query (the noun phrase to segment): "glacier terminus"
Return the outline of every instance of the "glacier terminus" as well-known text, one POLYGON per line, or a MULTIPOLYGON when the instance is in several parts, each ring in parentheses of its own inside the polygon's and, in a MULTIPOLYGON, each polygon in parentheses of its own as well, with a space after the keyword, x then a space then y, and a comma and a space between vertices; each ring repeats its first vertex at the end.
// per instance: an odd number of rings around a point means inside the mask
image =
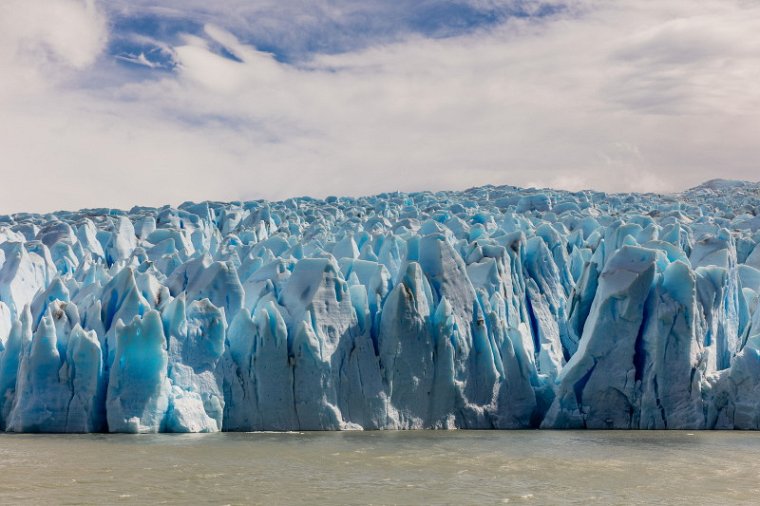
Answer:
POLYGON ((449 192, 386 193, 370 197, 293 198, 278 202, 265 201, 184 203, 175 208, 92 209, 44 214, 19 213, 0 217, 0 429, 13 432, 199 432, 273 430, 594 428, 599 429, 760 429, 760 183, 714 180, 678 194, 614 194, 489 186, 449 192))

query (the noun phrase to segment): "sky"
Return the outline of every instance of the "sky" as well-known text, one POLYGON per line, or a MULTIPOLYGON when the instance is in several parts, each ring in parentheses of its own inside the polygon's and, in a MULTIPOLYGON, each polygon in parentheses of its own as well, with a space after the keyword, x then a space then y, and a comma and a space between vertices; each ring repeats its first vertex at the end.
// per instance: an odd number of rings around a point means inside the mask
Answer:
POLYGON ((452 190, 487 184, 611 191, 679 191, 715 177, 760 180, 760 0, 217 0, 1 0, 0 5, 0 213, 100 207, 125 208, 206 200, 282 199, 294 196, 365 195, 389 191, 452 190))

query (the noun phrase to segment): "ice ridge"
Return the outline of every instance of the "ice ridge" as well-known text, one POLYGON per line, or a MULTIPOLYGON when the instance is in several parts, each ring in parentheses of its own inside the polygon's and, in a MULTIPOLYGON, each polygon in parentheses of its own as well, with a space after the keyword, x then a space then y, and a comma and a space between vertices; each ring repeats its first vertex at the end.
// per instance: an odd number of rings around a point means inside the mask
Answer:
POLYGON ((284 201, 206 202, 125 211, 106 209, 0 216, 0 430, 20 432, 212 432, 217 431, 470 428, 760 429, 760 183, 714 180, 679 194, 612 194, 488 186, 457 192, 386 193, 370 197, 293 198, 284 201))

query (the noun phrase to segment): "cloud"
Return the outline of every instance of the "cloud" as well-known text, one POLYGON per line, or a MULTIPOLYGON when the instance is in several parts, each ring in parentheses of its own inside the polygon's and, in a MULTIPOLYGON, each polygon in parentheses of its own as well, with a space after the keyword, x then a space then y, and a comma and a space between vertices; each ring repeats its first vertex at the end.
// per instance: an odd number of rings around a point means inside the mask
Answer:
MULTIPOLYGON (((122 207, 210 199, 284 198, 295 195, 366 194, 394 190, 463 188, 484 183, 648 191, 676 191, 716 176, 757 179, 760 91, 753 20, 760 16, 758 3, 711 0, 696 3, 668 0, 644 7, 633 1, 580 1, 545 16, 513 16, 444 38, 414 30, 345 50, 312 53, 292 62, 255 48, 240 31, 240 12, 250 3, 227 2, 229 19, 213 11, 200 29, 174 34, 150 33, 176 66, 171 72, 131 73, 103 54, 105 13, 114 16, 114 4, 96 9, 91 4, 57 1, 83 20, 68 37, 49 38, 43 29, 30 39, 21 28, 1 43, 15 55, 1 60, 8 71, 33 65, 42 87, 0 91, 0 212, 101 206, 122 207)), ((320 8, 336 19, 351 14, 348 4, 323 3, 320 8)), ((164 14, 197 13, 205 4, 189 2, 186 12, 167 1, 164 14)), ((505 8, 502 2, 470 2, 476 9, 505 8)), ((299 12, 297 3, 284 2, 286 12, 299 12)), ((136 1, 131 9, 148 8, 136 1)))
POLYGON ((378 43, 397 42, 410 32, 431 37, 445 37, 459 35, 498 24, 512 17, 542 17, 566 8, 566 2, 554 0, 318 0, 307 2, 288 0, 261 0, 254 2, 243 0, 228 0, 221 2, 210 2, 198 0, 164 0, 157 6, 153 0, 112 0, 106 5, 114 18, 117 30, 129 33, 149 31, 153 36, 171 39, 183 31, 200 31, 204 25, 212 24, 224 27, 245 42, 275 53, 280 60, 292 62, 307 59, 314 53, 337 53, 360 49, 378 43))
MULTIPOLYGON (((44 77, 49 78, 51 69, 59 72, 63 69, 79 70, 87 67, 93 63, 103 48, 107 37, 105 19, 95 7, 93 1, 63 0, 38 0, 31 2, 20 0, 5 0, 0 6, 0 64, 7 70, 25 70, 28 74, 46 67, 48 71, 44 77)), ((4 75, 6 79, 15 77, 12 72, 4 75)))

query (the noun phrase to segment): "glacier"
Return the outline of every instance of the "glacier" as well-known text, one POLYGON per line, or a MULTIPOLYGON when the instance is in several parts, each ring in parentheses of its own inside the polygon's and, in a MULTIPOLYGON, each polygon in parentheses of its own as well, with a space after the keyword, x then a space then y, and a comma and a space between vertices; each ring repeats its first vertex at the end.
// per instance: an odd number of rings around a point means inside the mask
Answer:
POLYGON ((20 213, 0 217, 0 429, 13 432, 180 432, 397 429, 760 429, 760 183, 716 179, 677 194, 628 194, 491 186, 444 192, 386 193, 368 197, 291 198, 283 201, 187 202, 175 207, 85 210, 44 214, 20 213))

